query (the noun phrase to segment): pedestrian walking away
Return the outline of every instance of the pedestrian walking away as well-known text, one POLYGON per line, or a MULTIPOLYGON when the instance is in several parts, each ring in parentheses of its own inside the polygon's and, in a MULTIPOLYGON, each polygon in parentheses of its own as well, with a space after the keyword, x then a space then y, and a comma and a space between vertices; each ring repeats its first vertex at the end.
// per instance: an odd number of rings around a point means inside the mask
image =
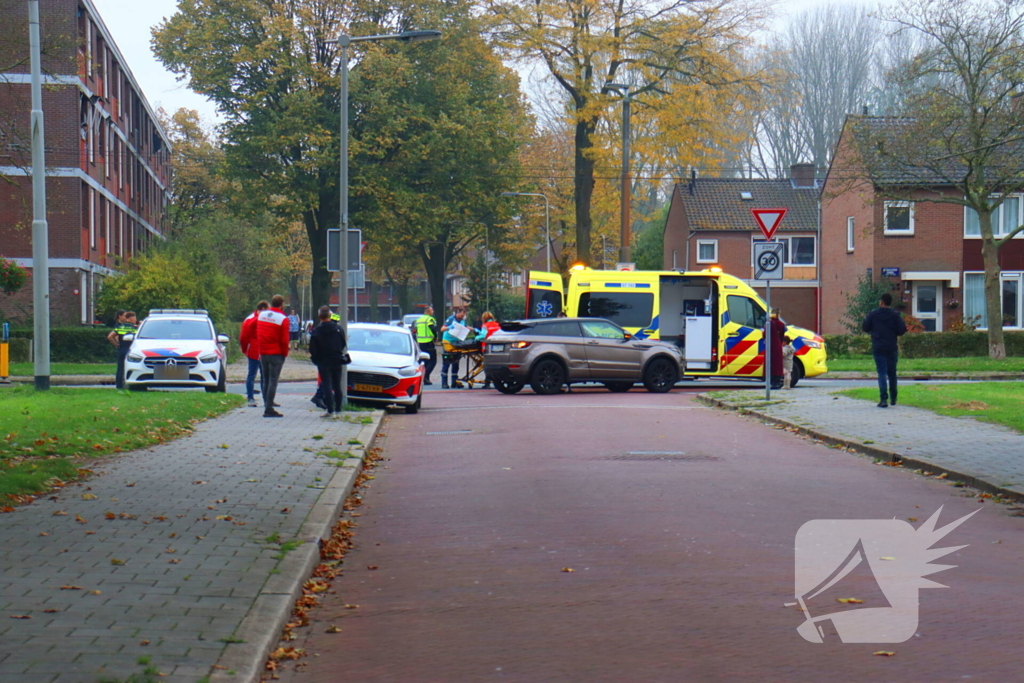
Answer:
POLYGON ((425 363, 425 374, 424 385, 431 385, 430 377, 437 364, 437 353, 436 344, 438 331, 433 307, 428 305, 421 316, 415 321, 413 328, 420 350, 428 354, 429 358, 425 363))
POLYGON ((898 337, 904 335, 907 329, 901 314, 891 309, 892 296, 888 291, 880 296, 879 306, 868 314, 862 324, 862 330, 872 336, 872 351, 877 371, 880 399, 877 407, 884 408, 897 404, 898 393, 897 376, 898 352, 898 337))
POLYGON ((275 399, 279 377, 289 350, 289 322, 282 309, 285 297, 275 294, 271 299, 269 308, 258 315, 256 325, 256 334, 263 380, 264 417, 283 417, 281 413, 275 410, 276 406, 275 399))
POLYGON ((770 315, 770 345, 771 383, 771 389, 782 389, 784 384, 784 373, 783 348, 786 342, 785 335, 787 327, 780 318, 780 312, 779 308, 773 308, 770 315))
POLYGON ((343 408, 342 367, 345 363, 347 345, 344 331, 335 321, 331 320, 331 311, 326 305, 319 309, 320 324, 311 333, 309 348, 311 360, 318 368, 326 411, 323 416, 329 418, 340 414, 343 408))
POLYGON ((257 407, 255 396, 255 376, 260 373, 261 395, 264 382, 264 376, 260 371, 260 361, 259 348, 256 336, 256 326, 258 315, 269 308, 270 304, 266 301, 260 301, 257 305, 255 311, 243 321, 239 338, 239 344, 240 348, 248 360, 248 370, 245 384, 247 401, 250 407, 257 407))
POLYGON ((125 361, 131 346, 131 341, 125 342, 124 335, 134 334, 136 327, 136 314, 131 311, 118 310, 115 315, 115 323, 114 328, 107 337, 108 341, 117 349, 117 360, 115 380, 115 387, 120 390, 125 388, 125 361))

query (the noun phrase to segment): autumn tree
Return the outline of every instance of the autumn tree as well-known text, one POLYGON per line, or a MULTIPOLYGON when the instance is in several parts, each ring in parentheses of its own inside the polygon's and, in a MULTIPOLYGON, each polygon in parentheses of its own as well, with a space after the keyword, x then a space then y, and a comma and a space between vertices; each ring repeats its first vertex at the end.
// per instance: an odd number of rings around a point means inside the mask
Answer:
POLYGON ((1005 359, 1000 282, 999 251, 1024 229, 1015 210, 1009 220, 994 220, 1002 205, 1017 207, 1024 188, 1024 118, 1019 95, 1024 89, 1024 3, 1019 0, 906 0, 885 11, 884 17, 894 32, 920 36, 925 47, 896 77, 905 95, 898 119, 854 119, 851 133, 856 159, 842 172, 852 178, 865 175, 890 198, 934 202, 966 207, 969 218, 976 215, 984 266, 985 321, 987 325, 990 358, 1005 359))
POLYGON ((696 94, 703 88, 735 87, 742 80, 735 68, 737 51, 760 20, 760 8, 731 0, 695 4, 686 0, 658 0, 626 3, 619 0, 553 0, 549 2, 523 3, 516 0, 482 0, 481 4, 492 23, 495 40, 510 55, 526 63, 542 65, 567 98, 567 112, 574 131, 574 216, 578 259, 590 263, 593 221, 591 211, 595 187, 595 170, 602 145, 598 133, 601 124, 618 105, 612 83, 628 84, 639 117, 641 110, 674 112, 680 119, 689 116, 712 128, 717 117, 713 107, 682 110, 677 106, 680 93, 696 94))

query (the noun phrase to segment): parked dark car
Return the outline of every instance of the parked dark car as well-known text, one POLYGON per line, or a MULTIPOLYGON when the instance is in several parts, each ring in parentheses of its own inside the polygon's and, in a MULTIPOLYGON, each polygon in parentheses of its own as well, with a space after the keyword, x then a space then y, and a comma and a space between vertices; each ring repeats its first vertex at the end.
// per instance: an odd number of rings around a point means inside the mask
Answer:
POLYGON ((555 394, 568 384, 597 381, 613 392, 627 392, 635 383, 642 383, 649 392, 661 393, 669 391, 680 379, 682 354, 676 345, 658 341, 637 339, 610 320, 598 318, 553 318, 500 323, 502 328, 487 340, 485 352, 485 373, 498 390, 507 394, 517 393, 528 383, 536 394, 555 394))

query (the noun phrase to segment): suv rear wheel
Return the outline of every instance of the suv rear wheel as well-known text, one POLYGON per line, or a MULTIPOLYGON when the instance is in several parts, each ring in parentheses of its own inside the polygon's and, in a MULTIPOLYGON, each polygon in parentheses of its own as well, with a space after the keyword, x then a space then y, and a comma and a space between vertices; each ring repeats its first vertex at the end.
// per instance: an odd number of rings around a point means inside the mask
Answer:
POLYGON ((558 361, 549 358, 538 361, 530 373, 530 384, 534 392, 541 395, 557 394, 565 383, 566 375, 564 368, 558 361))
POLYGON ((628 392, 633 387, 634 383, 627 381, 613 381, 609 382, 603 382, 604 386, 610 391, 614 393, 619 393, 628 392))
POLYGON ((523 389, 524 383, 516 379, 504 379, 492 378, 491 380, 498 391, 504 394, 512 395, 517 393, 523 389))
POLYGON ((648 391, 654 393, 664 393, 670 391, 679 380, 679 370, 675 363, 665 357, 657 357, 650 361, 644 371, 643 384, 648 391))

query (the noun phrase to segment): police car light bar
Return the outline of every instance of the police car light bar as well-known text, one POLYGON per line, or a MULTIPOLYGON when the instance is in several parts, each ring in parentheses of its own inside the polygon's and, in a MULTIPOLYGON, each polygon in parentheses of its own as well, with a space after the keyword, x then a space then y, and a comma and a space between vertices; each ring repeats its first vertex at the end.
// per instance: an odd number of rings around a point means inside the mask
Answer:
POLYGON ((153 309, 149 311, 149 315, 170 314, 185 314, 208 315, 208 311, 204 309, 153 309))

